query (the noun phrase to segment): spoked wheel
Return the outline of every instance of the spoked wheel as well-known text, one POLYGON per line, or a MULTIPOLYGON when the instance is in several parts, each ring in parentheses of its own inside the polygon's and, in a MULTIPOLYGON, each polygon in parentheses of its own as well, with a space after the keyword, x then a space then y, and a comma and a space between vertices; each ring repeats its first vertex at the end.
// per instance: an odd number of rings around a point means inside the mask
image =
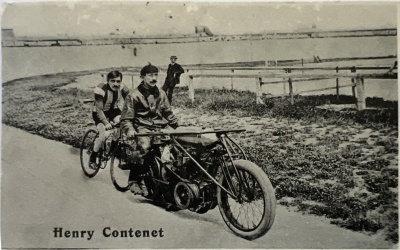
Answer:
MULTIPOLYGON (((219 208, 224 221, 233 232, 241 237, 250 240, 258 238, 267 233, 272 226, 275 218, 276 204, 275 192, 266 173, 255 164, 246 160, 237 160, 233 162, 237 168, 243 182, 239 183, 239 178, 234 174, 232 174, 232 185, 239 195, 237 199, 234 199, 218 187, 217 190, 217 196, 219 208)), ((226 179, 222 176, 220 183, 227 188, 228 184, 226 179)))
MULTIPOLYGON (((89 160, 91 153, 92 153, 95 139, 98 137, 98 132, 94 129, 89 129, 85 134, 82 140, 80 148, 80 160, 82 169, 85 175, 90 178, 94 177, 98 172, 99 171, 99 167, 95 169, 90 168, 89 165, 89 160)), ((96 162, 98 167, 101 163, 99 158, 97 158, 96 162)))
POLYGON ((134 160, 133 155, 135 151, 131 145, 125 144, 119 144, 118 146, 112 154, 111 158, 110 169, 111 179, 113 184, 118 191, 124 192, 130 189, 129 178, 129 173, 133 165, 134 160))

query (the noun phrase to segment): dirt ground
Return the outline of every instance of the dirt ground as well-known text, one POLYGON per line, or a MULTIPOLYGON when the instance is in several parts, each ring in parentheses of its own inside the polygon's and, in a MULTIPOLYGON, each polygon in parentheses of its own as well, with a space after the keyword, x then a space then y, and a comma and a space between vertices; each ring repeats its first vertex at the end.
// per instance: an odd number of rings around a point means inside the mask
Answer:
MULTIPOLYGON (((383 126, 368 127, 357 123, 347 123, 343 125, 328 124, 323 121, 312 123, 300 120, 254 116, 249 116, 244 112, 236 113, 226 110, 214 111, 191 108, 174 107, 174 111, 180 121, 181 126, 191 126, 211 128, 245 128, 247 132, 231 135, 247 150, 254 161, 262 167, 269 174, 277 193, 279 203, 303 212, 327 216, 334 223, 358 231, 362 231, 368 234, 375 232, 382 238, 388 237, 386 230, 397 235, 398 227, 397 219, 398 209, 397 199, 398 193, 397 185, 398 153, 398 128, 383 126)), ((82 104, 82 99, 92 95, 87 85, 72 80, 68 81, 68 74, 51 77, 39 77, 17 81, 3 88, 3 123, 52 139, 65 142, 76 146, 83 132, 91 121, 90 104, 82 104)))

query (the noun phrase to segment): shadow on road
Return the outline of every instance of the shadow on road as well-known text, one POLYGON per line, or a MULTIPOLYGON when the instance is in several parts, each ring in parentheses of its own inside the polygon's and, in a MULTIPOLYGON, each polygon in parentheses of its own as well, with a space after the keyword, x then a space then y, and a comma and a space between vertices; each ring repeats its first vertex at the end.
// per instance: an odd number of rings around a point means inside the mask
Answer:
POLYGON ((69 152, 73 155, 79 155, 80 153, 80 149, 75 147, 71 147, 73 146, 69 147, 69 152))
POLYGON ((167 211, 166 208, 166 204, 162 202, 147 199, 131 194, 128 198, 131 202, 136 203, 148 204, 149 205, 160 208, 165 211, 166 214, 173 215, 183 219, 186 219, 202 221, 220 225, 224 225, 223 221, 218 219, 214 216, 210 216, 210 212, 218 208, 216 208, 212 210, 205 214, 197 214, 197 213, 186 210, 174 211, 167 211))

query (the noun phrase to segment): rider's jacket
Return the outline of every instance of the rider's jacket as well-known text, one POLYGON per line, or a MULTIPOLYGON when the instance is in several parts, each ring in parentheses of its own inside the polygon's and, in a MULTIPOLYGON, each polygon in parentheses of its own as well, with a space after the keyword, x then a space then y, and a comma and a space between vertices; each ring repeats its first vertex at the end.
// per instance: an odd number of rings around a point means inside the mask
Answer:
POLYGON ((156 86, 152 88, 147 88, 142 82, 135 90, 126 97, 121 116, 121 121, 122 129, 127 132, 132 129, 142 127, 152 129, 164 127, 168 124, 173 128, 178 127, 178 121, 176 117, 173 113, 165 92, 156 86))
POLYGON ((118 91, 113 91, 107 83, 101 83, 95 88, 94 92, 95 100, 93 108, 93 112, 97 114, 98 118, 105 124, 107 123, 107 112, 114 109, 118 109, 122 111, 124 100, 129 93, 129 89, 122 83, 118 91))

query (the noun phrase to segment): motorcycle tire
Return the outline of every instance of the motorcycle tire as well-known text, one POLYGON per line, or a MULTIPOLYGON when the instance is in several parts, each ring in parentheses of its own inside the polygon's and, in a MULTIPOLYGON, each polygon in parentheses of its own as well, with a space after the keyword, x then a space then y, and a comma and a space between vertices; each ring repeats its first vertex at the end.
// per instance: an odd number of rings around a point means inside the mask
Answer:
MULTIPOLYGON (((275 218, 276 210, 276 202, 275 193, 271 183, 267 175, 262 169, 252 162, 245 160, 235 160, 234 163, 239 173, 245 181, 239 190, 249 190, 240 192, 242 201, 233 198, 219 187, 217 187, 217 198, 220 212, 225 223, 235 234, 245 239, 252 240, 260 237, 266 234, 272 226, 275 218), (255 224, 252 220, 254 227, 250 228, 250 224, 242 223, 239 217, 242 215, 246 216, 242 220, 250 218, 251 215, 257 215, 260 214, 260 218, 255 224), (263 204, 263 208, 253 208, 249 209, 250 203, 255 203, 259 202, 263 204), (238 204, 239 209, 244 209, 244 212, 235 213, 234 207, 230 205, 234 203, 238 204), (249 211, 252 213, 245 214, 249 211), (256 201, 257 197, 260 201, 256 201), (237 213, 237 218, 235 217, 237 213)), ((228 189, 228 183, 223 175, 222 176, 219 181, 221 185, 228 189)), ((232 177, 232 185, 239 184, 238 177, 232 177)))

